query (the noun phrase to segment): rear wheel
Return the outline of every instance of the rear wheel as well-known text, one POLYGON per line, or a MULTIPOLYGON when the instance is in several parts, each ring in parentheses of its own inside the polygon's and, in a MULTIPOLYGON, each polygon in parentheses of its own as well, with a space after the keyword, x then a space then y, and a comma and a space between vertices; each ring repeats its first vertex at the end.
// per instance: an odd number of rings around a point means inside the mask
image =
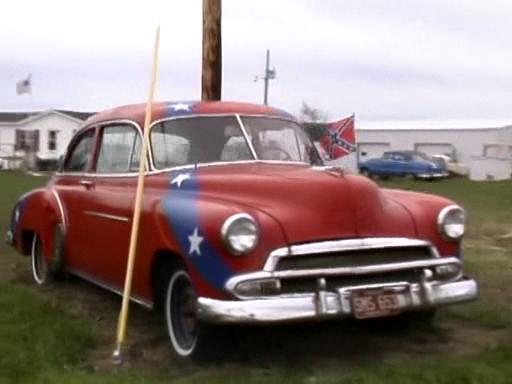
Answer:
POLYGON ((372 178, 372 177, 371 173, 367 170, 369 169, 364 168, 360 170, 360 174, 366 177, 371 178, 372 178))
POLYGON ((51 277, 50 268, 48 261, 43 253, 43 244, 38 234, 35 233, 32 240, 31 255, 32 275, 35 282, 39 285, 46 285, 52 281, 51 277))

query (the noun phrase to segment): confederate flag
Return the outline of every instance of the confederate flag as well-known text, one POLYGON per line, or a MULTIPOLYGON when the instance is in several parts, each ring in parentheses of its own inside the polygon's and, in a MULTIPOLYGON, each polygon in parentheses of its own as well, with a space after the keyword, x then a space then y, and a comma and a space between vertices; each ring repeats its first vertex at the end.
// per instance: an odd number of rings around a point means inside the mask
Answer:
POLYGON ((347 155, 356 151, 354 123, 355 123, 355 115, 350 116, 335 122, 328 123, 325 134, 321 137, 320 142, 321 146, 326 152, 330 159, 336 159, 347 155))

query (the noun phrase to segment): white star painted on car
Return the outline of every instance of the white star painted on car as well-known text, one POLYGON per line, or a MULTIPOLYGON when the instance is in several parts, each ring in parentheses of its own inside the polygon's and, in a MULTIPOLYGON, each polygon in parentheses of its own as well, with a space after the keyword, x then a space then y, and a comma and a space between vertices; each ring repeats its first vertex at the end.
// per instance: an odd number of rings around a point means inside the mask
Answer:
POLYGON ((199 236, 197 227, 196 226, 192 235, 188 236, 190 243, 189 255, 192 255, 195 251, 200 257, 201 253, 200 250, 200 246, 201 242, 205 239, 203 238, 205 237, 199 236))
POLYGON ((177 184, 178 188, 181 188, 181 184, 186 180, 191 178, 191 177, 190 173, 182 173, 178 175, 171 181, 170 185, 171 184, 177 184))
POLYGON ((170 105, 170 109, 171 107, 175 112, 178 111, 190 111, 190 107, 192 107, 188 104, 181 103, 178 103, 170 105))

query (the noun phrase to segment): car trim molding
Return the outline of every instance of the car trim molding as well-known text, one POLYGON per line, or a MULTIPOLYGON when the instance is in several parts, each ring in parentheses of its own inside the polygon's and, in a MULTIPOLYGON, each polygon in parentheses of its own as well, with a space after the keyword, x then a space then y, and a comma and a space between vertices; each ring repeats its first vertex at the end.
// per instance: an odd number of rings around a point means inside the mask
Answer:
POLYGON ((127 217, 121 216, 105 213, 95 211, 91 211, 87 210, 88 211, 84 211, 85 214, 91 216, 99 217, 122 222, 129 222, 131 218, 127 217))
MULTIPOLYGON (((89 274, 85 272, 80 271, 76 269, 66 267, 66 270, 70 273, 80 278, 100 287, 116 294, 122 297, 123 295, 123 290, 101 280, 96 278, 89 274)), ((144 299, 137 295, 131 295, 130 300, 136 303, 149 309, 153 309, 153 303, 150 301, 144 299)))
POLYGON ((51 189, 51 191, 57 202, 57 203, 62 220, 62 224, 64 225, 64 230, 66 230, 67 226, 67 219, 65 214, 64 211, 63 205, 60 197, 58 193, 55 189, 51 189))

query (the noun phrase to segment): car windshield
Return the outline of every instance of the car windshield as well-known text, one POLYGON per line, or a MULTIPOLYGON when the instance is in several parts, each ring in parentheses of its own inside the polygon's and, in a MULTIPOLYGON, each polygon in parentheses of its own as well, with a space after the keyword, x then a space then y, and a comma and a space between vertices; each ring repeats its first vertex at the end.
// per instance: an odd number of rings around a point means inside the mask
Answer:
POLYGON ((151 129, 150 138, 154 165, 157 169, 161 169, 192 164, 254 160, 253 149, 257 159, 302 162, 310 164, 321 164, 321 160, 316 149, 306 134, 299 125, 291 121, 265 117, 241 117, 251 143, 248 143, 237 118, 233 116, 204 116, 168 120, 158 123, 151 129))
POLYGON ((320 165, 321 161, 320 157, 315 147, 310 139, 300 126, 292 121, 274 118, 260 117, 242 117, 242 121, 258 159, 267 160, 302 162, 314 165, 320 165))

